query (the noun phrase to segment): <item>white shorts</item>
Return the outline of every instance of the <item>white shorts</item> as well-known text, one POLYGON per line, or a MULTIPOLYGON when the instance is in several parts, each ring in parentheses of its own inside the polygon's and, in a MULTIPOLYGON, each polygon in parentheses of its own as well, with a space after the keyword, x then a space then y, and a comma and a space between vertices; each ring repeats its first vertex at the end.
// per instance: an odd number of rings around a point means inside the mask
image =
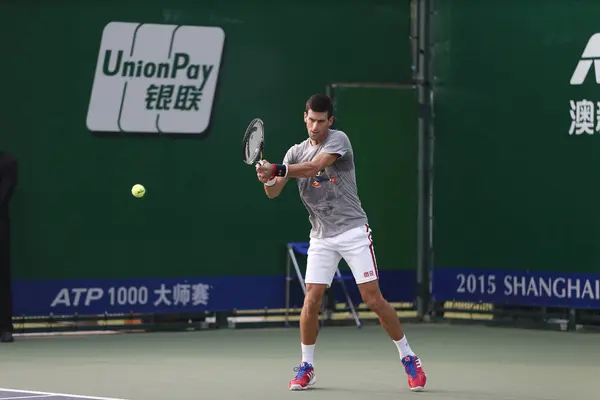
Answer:
POLYGON ((325 238, 311 238, 308 252, 305 283, 314 284, 326 284, 330 287, 339 263, 342 257, 350 268, 357 284, 368 282, 378 279, 378 270, 369 225, 355 228, 333 237, 325 238))

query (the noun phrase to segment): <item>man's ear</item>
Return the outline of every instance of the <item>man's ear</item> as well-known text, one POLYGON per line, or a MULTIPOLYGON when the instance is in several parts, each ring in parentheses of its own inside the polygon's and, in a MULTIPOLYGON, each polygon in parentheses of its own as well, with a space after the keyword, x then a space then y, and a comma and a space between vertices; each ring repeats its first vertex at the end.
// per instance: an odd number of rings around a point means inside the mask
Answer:
POLYGON ((304 116, 303 119, 306 124, 307 121, 307 114, 308 113, 304 112, 304 116))
POLYGON ((331 116, 328 121, 329 128, 330 127, 331 127, 334 121, 334 116, 331 116))

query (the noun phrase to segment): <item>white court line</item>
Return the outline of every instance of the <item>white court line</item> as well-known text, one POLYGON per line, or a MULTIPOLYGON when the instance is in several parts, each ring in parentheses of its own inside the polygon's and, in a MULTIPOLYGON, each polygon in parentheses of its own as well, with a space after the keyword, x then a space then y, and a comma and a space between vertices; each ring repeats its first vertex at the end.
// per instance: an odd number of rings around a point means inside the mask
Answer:
POLYGON ((43 398, 55 396, 53 395, 47 394, 49 395, 39 395, 27 396, 9 397, 4 397, 0 398, 2 400, 7 400, 24 399, 28 399, 43 398))
MULTIPOLYGON (((62 393, 44 392, 27 390, 15 389, 0 388, 0 392, 23 393, 27 394, 48 395, 43 397, 59 396, 70 397, 82 399, 97 400, 127 400, 127 399, 100 397, 89 396, 69 394, 62 393)), ((0 400, 6 400, 6 398, 0 398, 0 400)))

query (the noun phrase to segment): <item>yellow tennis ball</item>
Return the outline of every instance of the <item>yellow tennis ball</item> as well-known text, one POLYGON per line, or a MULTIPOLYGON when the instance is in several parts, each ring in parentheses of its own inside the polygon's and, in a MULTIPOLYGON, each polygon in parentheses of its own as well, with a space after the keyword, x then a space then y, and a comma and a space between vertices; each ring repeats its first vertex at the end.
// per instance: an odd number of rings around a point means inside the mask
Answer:
POLYGON ((145 194, 145 189, 143 185, 139 184, 135 184, 132 188, 131 191, 133 196, 137 198, 140 198, 144 196, 145 194))

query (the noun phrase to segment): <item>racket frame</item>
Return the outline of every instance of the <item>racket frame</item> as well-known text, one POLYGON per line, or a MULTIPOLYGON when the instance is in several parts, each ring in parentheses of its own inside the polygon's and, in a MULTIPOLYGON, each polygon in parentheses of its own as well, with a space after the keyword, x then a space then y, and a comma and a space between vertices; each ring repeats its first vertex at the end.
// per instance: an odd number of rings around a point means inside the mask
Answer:
POLYGON ((243 162, 249 165, 253 165, 258 162, 262 162, 263 158, 264 144, 264 122, 259 118, 254 118, 248 125, 244 134, 242 150, 243 150, 242 159, 243 162), (255 156, 251 160, 251 162, 248 161, 248 148, 250 140, 251 135, 255 132, 257 122, 260 126, 260 129, 262 129, 262 137, 259 146, 259 150, 255 156))

